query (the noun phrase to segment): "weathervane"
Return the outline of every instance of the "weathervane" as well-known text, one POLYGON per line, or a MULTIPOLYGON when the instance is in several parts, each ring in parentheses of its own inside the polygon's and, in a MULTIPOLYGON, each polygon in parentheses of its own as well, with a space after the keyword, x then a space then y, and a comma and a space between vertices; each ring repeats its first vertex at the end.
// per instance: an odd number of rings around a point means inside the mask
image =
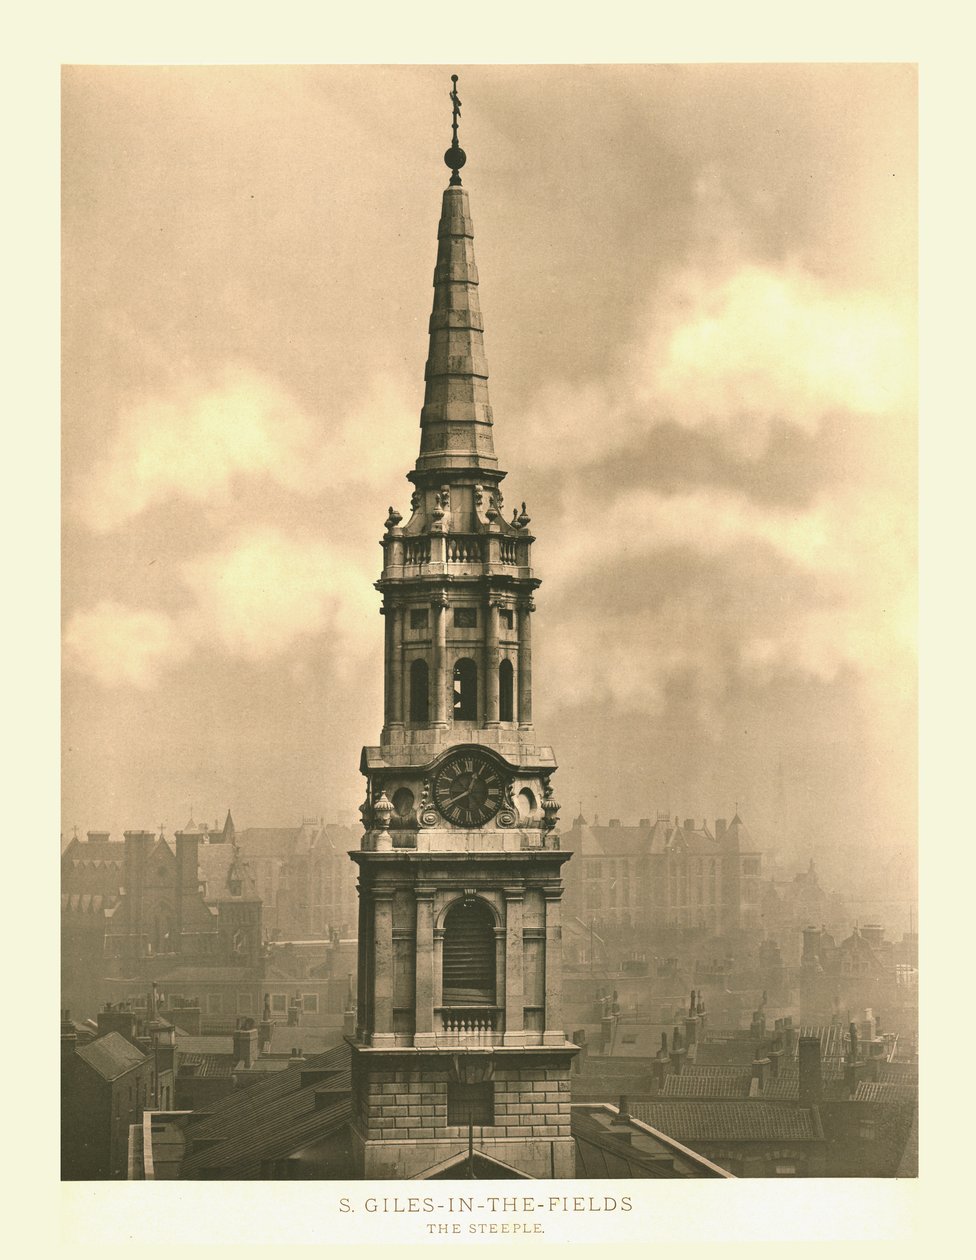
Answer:
POLYGON ((466 155, 458 143, 458 123, 461 107, 461 102, 456 89, 458 77, 455 73, 451 77, 453 86, 449 95, 453 105, 452 124, 452 142, 451 146, 444 156, 445 163, 452 171, 449 185, 462 185, 459 171, 466 161, 466 155))

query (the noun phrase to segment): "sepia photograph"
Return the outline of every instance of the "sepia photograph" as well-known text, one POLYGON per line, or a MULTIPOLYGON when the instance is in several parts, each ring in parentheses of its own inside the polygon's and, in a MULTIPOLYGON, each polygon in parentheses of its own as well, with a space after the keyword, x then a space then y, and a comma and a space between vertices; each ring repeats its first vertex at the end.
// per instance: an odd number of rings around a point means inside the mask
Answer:
POLYGON ((61 72, 62 419, 61 1176, 64 1181, 340 1182, 336 1218, 407 1214, 415 1243, 438 1233, 532 1235, 577 1212, 626 1217, 646 1180, 915 1179, 918 1175, 917 66, 897 63, 63 65, 61 72), (541 1189, 469 1185, 512 1180, 549 1182, 541 1189))

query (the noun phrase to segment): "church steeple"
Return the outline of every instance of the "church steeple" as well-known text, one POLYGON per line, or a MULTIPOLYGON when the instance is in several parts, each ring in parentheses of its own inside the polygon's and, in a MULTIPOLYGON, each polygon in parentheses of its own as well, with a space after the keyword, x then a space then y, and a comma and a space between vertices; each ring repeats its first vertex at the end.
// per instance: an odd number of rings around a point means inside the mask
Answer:
POLYGON ((425 374, 425 395, 421 418, 421 448, 416 467, 418 474, 435 470, 478 469, 498 472, 492 437, 492 413, 488 396, 488 371, 483 342, 483 324, 478 293, 479 278, 474 254, 473 229, 467 192, 461 185, 458 168, 467 158, 457 144, 457 113, 460 103, 455 103, 454 142, 444 157, 453 172, 450 185, 444 190, 438 233, 438 248, 434 279, 434 300, 429 324, 430 342, 425 374))
POLYGON ((535 588, 526 505, 505 522, 494 446, 468 196, 458 174, 466 159, 456 140, 460 104, 453 75, 453 141, 444 158, 453 175, 442 199, 419 458, 408 477, 414 486, 409 519, 388 509, 380 580, 385 624, 385 718, 379 745, 362 749, 361 769, 366 781, 361 849, 350 855, 359 868, 359 970, 353 1050, 354 1141, 364 1176, 432 1174, 451 1155, 462 1121, 479 1125, 481 1153, 535 1176, 572 1176, 575 1158, 569 1128, 569 1064, 577 1049, 566 1040, 561 1011, 561 866, 571 855, 559 848, 552 748, 537 742, 532 719, 531 623, 535 588), (411 1119, 422 1097, 434 1114, 411 1119), (402 1115, 390 1118, 391 1090, 402 1115), (531 1097, 531 1118, 521 1110, 531 1097))

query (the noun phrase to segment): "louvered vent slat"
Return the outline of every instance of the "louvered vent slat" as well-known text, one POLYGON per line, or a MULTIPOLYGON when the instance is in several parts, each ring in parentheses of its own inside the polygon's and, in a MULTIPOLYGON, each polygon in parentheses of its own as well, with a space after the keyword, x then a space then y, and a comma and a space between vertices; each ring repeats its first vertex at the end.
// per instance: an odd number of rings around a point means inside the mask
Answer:
POLYGON ((487 908, 476 902, 471 904, 461 903, 452 909, 446 918, 443 952, 443 1002, 449 1005, 495 1003, 495 942, 492 918, 487 908))

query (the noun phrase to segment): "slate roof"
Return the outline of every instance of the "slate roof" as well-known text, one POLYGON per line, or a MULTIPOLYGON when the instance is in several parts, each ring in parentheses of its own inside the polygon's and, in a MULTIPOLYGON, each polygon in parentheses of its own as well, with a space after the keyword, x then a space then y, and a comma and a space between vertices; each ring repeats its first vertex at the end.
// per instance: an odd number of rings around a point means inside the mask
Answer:
POLYGON ((914 1103, 918 1096, 918 1090, 915 1084, 908 1082, 874 1082, 862 1080, 858 1082, 853 1098, 854 1102, 873 1102, 885 1104, 898 1103, 914 1103))
POLYGON ((245 857, 233 843, 201 844, 198 850, 198 869, 200 881, 204 884, 204 897, 209 902, 232 900, 237 901, 260 900, 259 894, 245 857), (240 879, 243 889, 240 894, 232 894, 230 890, 230 878, 240 879))
POLYGON ((113 1031, 77 1049, 75 1054, 107 1081, 113 1081, 139 1065, 147 1061, 147 1057, 136 1047, 119 1033, 113 1031))
POLYGON ((179 1069, 182 1073, 184 1067, 195 1070, 187 1074, 196 1079, 203 1078, 228 1078, 233 1074, 234 1062, 234 1054, 211 1054, 185 1053, 180 1056, 179 1069))
POLYGON ((691 1102, 673 1101, 632 1103, 630 1113, 683 1143, 757 1141, 819 1141, 824 1138, 817 1114, 811 1109, 754 1100, 713 1102, 691 1102))
POLYGON ((177 1038, 177 1048, 181 1056, 192 1054, 200 1055, 227 1054, 233 1054, 233 1036, 213 1035, 193 1035, 178 1033, 177 1038))
POLYGON ((845 1051, 845 1028, 839 1024, 813 1026, 803 1025, 798 1027, 795 1045, 794 1057, 798 1057, 799 1051, 799 1037, 817 1036, 820 1040, 822 1060, 843 1058, 845 1051))
POLYGON ((571 1130, 576 1146, 576 1175, 585 1178, 634 1178, 669 1179, 695 1177, 722 1177, 722 1172, 691 1151, 684 1151, 664 1135, 653 1135, 635 1123, 623 1128, 614 1123, 618 1118, 603 1107, 588 1108, 577 1104, 571 1109, 571 1130))
POLYGON ((73 865, 103 862, 121 866, 124 854, 124 841, 93 841, 73 839, 63 853, 62 858, 70 858, 73 865))
POLYGON ((346 1042, 330 1051, 261 1080, 214 1103, 205 1118, 189 1124, 186 1133, 189 1154, 184 1161, 181 1176, 186 1179, 207 1178, 216 1172, 221 1179, 260 1179, 264 1162, 286 1158, 317 1142, 342 1135, 351 1117, 351 1100, 346 1092, 335 1093, 335 1102, 316 1105, 316 1095, 326 1092, 329 1082, 317 1079, 302 1087, 302 1072, 310 1070, 335 1072, 334 1085, 349 1072, 351 1050, 346 1042))

